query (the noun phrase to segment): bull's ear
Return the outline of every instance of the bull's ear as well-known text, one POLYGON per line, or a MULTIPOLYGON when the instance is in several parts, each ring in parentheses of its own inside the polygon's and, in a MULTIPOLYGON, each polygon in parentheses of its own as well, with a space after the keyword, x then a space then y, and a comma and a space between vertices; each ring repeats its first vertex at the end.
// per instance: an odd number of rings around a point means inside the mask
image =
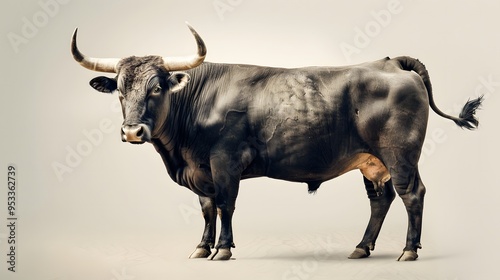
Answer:
POLYGON ((89 84, 96 90, 100 92, 107 93, 111 93, 117 89, 117 83, 115 79, 110 78, 102 76, 100 76, 91 80, 89 84))
POLYGON ((169 78, 168 80, 170 85, 169 86, 171 93, 179 91, 186 86, 190 79, 190 75, 184 72, 173 72, 169 78))

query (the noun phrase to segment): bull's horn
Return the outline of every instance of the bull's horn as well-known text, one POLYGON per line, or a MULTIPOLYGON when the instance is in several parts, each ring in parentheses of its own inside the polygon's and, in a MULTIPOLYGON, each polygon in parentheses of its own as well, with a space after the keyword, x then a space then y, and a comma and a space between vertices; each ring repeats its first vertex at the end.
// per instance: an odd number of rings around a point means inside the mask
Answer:
POLYGON ((114 58, 96 58, 88 57, 82 54, 78 49, 76 41, 78 28, 76 28, 73 34, 71 44, 71 51, 74 58, 79 64, 88 69, 95 71, 114 73, 117 73, 116 67, 120 59, 114 58))
POLYGON ((207 52, 206 47, 202 39, 199 35, 190 24, 186 22, 187 25, 195 38, 197 45, 198 50, 197 54, 189 56, 183 57, 162 57, 164 62, 164 67, 169 71, 178 71, 191 69, 200 65, 204 60, 207 52))

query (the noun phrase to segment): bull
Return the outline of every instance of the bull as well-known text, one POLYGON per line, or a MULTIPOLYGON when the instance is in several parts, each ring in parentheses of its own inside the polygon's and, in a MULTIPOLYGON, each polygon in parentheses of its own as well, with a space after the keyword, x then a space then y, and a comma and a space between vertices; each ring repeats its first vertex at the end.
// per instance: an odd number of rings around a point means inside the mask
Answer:
POLYGON ((121 131, 122 141, 136 144, 151 143, 160 155, 171 179, 198 194, 205 223, 201 241, 189 258, 207 258, 211 260, 229 260, 232 255, 233 242, 232 221, 240 180, 264 176, 271 178, 306 183, 310 192, 316 192, 322 183, 355 169, 361 170, 371 207, 370 219, 363 237, 349 258, 356 259, 368 257, 372 251, 385 217, 396 194, 403 200, 408 216, 407 244, 398 260, 403 261, 417 260, 420 243, 425 190, 418 168, 418 162, 424 141, 430 108, 440 116, 453 121, 462 128, 473 129, 479 126, 475 114, 482 101, 482 96, 467 102, 457 118, 444 113, 435 105, 428 71, 419 60, 405 56, 342 67, 312 67, 289 69, 236 64, 205 63, 206 46, 196 31, 188 24, 197 44, 197 53, 187 57, 133 56, 121 59, 88 57, 80 52, 77 46, 77 28, 72 36, 71 49, 74 59, 82 66, 90 70, 117 74, 112 78, 100 76, 90 80, 90 85, 99 92, 119 94, 124 119, 121 131), (218 242, 215 246, 217 212, 221 222, 218 242))

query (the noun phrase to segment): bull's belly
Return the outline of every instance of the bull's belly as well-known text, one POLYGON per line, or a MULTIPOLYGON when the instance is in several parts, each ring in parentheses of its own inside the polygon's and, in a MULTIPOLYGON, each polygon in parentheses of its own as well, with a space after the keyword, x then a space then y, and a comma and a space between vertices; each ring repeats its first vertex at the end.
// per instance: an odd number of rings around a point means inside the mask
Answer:
POLYGON ((363 175, 377 186, 381 186, 391 178, 389 171, 380 159, 373 155, 368 153, 358 153, 347 159, 342 159, 336 162, 325 163, 323 160, 307 158, 298 161, 283 159, 269 162, 266 176, 272 178, 297 182, 323 182, 334 178, 353 170, 359 169, 363 175))

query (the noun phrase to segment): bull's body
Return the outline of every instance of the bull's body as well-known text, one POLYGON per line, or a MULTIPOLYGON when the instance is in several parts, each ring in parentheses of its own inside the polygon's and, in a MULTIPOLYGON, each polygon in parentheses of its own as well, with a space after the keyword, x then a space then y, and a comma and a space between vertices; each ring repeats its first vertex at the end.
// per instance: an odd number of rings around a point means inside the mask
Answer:
POLYGON ((77 50, 75 32, 72 43, 73 56, 83 66, 91 70, 118 73, 116 78, 98 77, 91 81, 91 86, 102 92, 119 92, 124 118, 121 140, 133 143, 151 142, 160 154, 172 179, 199 195, 205 223, 202 240, 191 257, 227 260, 231 257, 230 247, 234 247, 231 221, 241 179, 264 176, 290 181, 307 183, 310 192, 316 191, 321 183, 355 169, 361 170, 371 206, 371 218, 363 238, 350 258, 367 257, 373 249, 385 216, 396 193, 403 199, 408 213, 409 221, 406 245, 400 260, 415 260, 420 243, 423 203, 425 188, 420 178, 417 165, 426 132, 429 106, 439 115, 452 120, 459 126, 471 129, 479 124, 473 115, 481 102, 481 98, 467 102, 459 117, 452 117, 440 111, 434 103, 429 76, 423 64, 410 57, 389 58, 353 66, 339 67, 314 67, 289 69, 242 65, 203 63, 206 49, 199 35, 191 28, 198 44, 198 55, 182 59, 153 56, 118 59, 99 59, 86 57, 77 50), (211 251, 215 244, 217 211, 222 224, 219 240, 213 255, 211 251))
POLYGON ((173 180, 201 195, 211 195, 214 190, 211 168, 211 158, 232 149, 231 155, 242 157, 232 169, 241 169, 241 178, 247 178, 263 176, 291 181, 309 183, 309 190, 315 190, 321 183, 353 169, 360 169, 372 181, 385 183, 389 176, 383 165, 377 160, 385 148, 394 147, 407 147, 410 153, 416 147, 420 147, 424 138, 428 112, 428 96, 421 78, 416 74, 402 69, 398 61, 386 59, 349 67, 316 67, 292 69, 273 68, 245 65, 235 65, 206 63, 194 69, 187 71, 191 78, 190 84, 175 96, 166 128, 161 135, 155 135, 152 142, 165 160, 166 166, 173 180), (383 136, 389 140, 384 142, 383 136), (368 161, 374 164, 369 166, 368 161))

